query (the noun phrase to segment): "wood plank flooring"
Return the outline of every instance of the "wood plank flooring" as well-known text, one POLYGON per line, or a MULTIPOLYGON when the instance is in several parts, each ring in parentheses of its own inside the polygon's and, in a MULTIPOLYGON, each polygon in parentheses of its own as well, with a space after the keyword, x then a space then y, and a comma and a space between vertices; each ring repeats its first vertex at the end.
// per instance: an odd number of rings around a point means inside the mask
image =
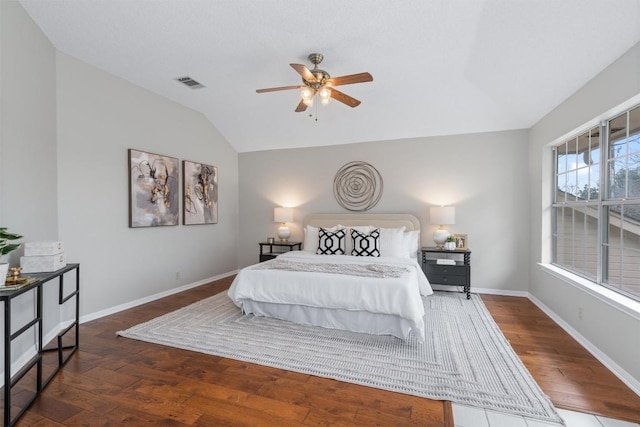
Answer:
MULTIPOLYGON (((454 426, 450 402, 435 401, 247 363, 117 337, 114 333, 227 289, 233 278, 228 278, 81 325, 80 349, 52 382, 20 421, 18 426, 107 426, 111 425, 212 426, 318 426, 335 425, 364 426, 454 426)), ((558 407, 631 421, 640 422, 640 399, 532 303, 527 298, 483 296, 484 301, 505 335, 541 387, 558 407)), ((17 403, 26 398, 24 390, 17 388, 14 399, 17 403)))
POLYGON ((19 422, 18 426, 158 426, 375 426, 454 426, 450 402, 435 401, 218 357, 116 337, 117 332, 227 289, 233 278, 228 278, 81 325, 80 334, 80 349, 51 383, 19 422))
POLYGON ((527 298, 482 295, 482 299, 509 342, 541 388, 550 398, 556 407, 581 412, 640 423, 640 396, 637 395, 527 298))

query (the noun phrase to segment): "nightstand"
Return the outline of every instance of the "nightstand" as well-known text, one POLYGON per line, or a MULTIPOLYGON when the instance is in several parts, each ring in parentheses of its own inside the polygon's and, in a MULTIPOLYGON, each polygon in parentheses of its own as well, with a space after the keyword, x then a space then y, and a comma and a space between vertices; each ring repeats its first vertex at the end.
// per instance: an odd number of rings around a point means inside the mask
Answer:
MULTIPOLYGON (((471 285, 470 278, 470 260, 471 250, 446 250, 433 247, 421 247, 422 259, 422 268, 430 283, 439 285, 462 286, 464 291, 467 295, 467 299, 470 299, 470 289, 471 285), (455 260, 455 265, 438 264, 436 259, 427 255, 436 253, 436 258, 440 255, 463 255, 462 260, 455 260)), ((443 256, 442 258, 452 259, 452 258, 443 256)))
POLYGON ((273 243, 265 242, 259 242, 260 250, 260 255, 259 259, 261 263, 262 262, 275 258, 280 254, 286 252, 291 251, 297 248, 297 250, 301 250, 301 246, 302 242, 281 242, 277 241, 273 243), (281 249, 274 251, 274 247, 279 248, 281 249))

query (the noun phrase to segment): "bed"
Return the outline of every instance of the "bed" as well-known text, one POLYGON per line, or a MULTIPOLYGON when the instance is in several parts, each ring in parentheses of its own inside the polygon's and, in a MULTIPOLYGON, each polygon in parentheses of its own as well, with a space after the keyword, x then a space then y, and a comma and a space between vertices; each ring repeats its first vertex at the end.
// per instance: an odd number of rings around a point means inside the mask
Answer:
POLYGON ((379 335, 392 335, 405 340, 413 333, 420 340, 424 339, 424 309, 422 298, 433 292, 417 260, 420 238, 420 223, 414 216, 406 214, 314 214, 306 217, 303 223, 305 238, 303 250, 288 252, 272 260, 244 268, 238 273, 228 292, 229 297, 246 315, 266 316, 298 323, 379 335), (358 256, 340 254, 331 251, 341 247, 344 252, 350 254, 355 247, 358 256), (329 250, 321 255, 318 250, 329 250))

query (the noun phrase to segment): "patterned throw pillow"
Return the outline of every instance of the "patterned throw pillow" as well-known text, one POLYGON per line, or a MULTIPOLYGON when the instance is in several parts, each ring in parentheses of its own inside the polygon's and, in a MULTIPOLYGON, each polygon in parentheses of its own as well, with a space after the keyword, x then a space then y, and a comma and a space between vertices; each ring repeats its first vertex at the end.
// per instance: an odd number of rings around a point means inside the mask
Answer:
POLYGON ((345 241, 346 233, 345 229, 340 229, 332 232, 320 227, 318 232, 319 240, 318 248, 316 252, 317 254, 330 255, 344 255, 345 251, 345 241))
POLYGON ((351 235, 353 242, 353 249, 350 255, 357 256, 363 256, 380 257, 380 229, 373 229, 368 235, 353 229, 351 231, 351 235))

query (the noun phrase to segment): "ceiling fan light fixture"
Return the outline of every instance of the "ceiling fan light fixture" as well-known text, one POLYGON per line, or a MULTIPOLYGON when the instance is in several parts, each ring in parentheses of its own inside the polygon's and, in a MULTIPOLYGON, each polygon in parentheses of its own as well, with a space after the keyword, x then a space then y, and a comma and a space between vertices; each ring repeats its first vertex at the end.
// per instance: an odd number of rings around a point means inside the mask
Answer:
POLYGON ((325 87, 324 87, 319 91, 319 95, 322 101, 328 101, 331 95, 331 92, 329 88, 325 87))
POLYGON ((302 100, 304 104, 308 107, 311 107, 313 105, 313 101, 314 99, 315 98, 311 97, 310 98, 302 100))
POLYGON ((301 98, 306 101, 307 100, 312 99, 312 98, 314 94, 312 90, 310 88, 306 87, 301 90, 301 98))

